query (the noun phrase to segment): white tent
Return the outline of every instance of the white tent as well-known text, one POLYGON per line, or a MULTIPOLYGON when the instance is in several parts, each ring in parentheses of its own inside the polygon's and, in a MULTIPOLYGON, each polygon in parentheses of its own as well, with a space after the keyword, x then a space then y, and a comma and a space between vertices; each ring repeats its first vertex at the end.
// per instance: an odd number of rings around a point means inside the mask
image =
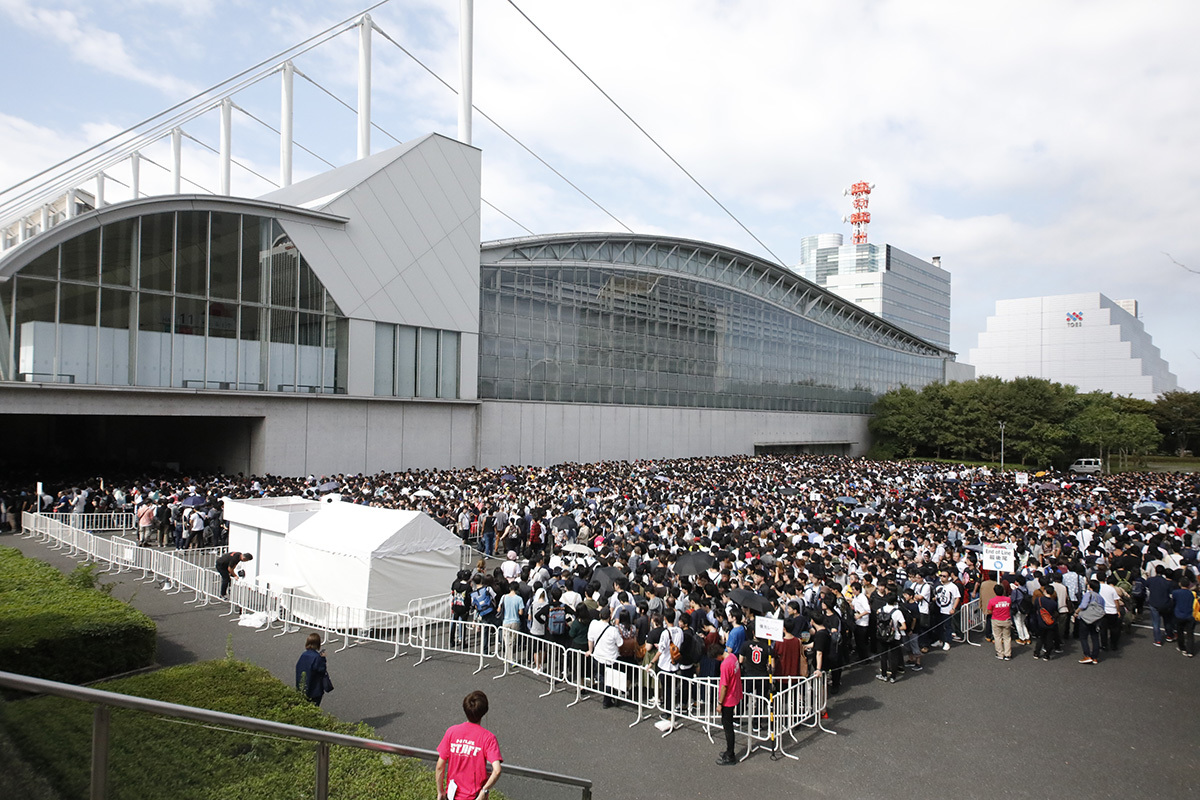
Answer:
POLYGON ((409 600, 448 591, 459 568, 461 540, 424 513, 362 506, 342 502, 325 504, 287 535, 287 570, 306 585, 306 592, 335 606, 386 611, 405 611, 409 600))

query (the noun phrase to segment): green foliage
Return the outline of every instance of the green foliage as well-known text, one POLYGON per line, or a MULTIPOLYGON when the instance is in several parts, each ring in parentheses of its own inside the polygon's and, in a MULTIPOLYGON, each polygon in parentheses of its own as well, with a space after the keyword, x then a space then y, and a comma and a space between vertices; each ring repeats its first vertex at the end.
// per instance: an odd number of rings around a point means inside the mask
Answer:
POLYGON ((1186 451, 1200 454, 1200 392, 1189 392, 1177 391, 1163 394, 1155 404, 1152 416, 1170 451, 1180 456, 1186 451))
POLYGON ((78 570, 69 578, 50 565, 24 556, 14 548, 0 548, 0 670, 71 683, 82 683, 148 666, 153 662, 156 644, 156 627, 148 616, 100 591, 82 586, 95 578, 91 572, 78 570))
MULTIPOLYGON (((313 797, 314 787, 314 744, 168 720, 136 711, 112 710, 109 796, 117 800, 168 797, 174 800, 253 800, 313 797)), ((368 725, 343 723, 319 709, 261 667, 224 659, 167 669, 106 683, 100 689, 368 738, 378 738, 368 725)), ((50 696, 8 703, 2 721, 24 754, 64 796, 86 797, 89 777, 88 757, 92 715, 91 706, 50 696)), ((432 771, 421 762, 353 748, 333 747, 330 755, 330 796, 347 800, 422 800, 436 796, 432 771)))
POLYGON ((67 577, 68 583, 76 588, 96 590, 111 596, 115 583, 102 583, 97 572, 100 566, 97 562, 93 562, 78 565, 67 577))
POLYGON ((919 392, 904 386, 877 399, 869 426, 873 439, 871 454, 876 457, 915 457, 999 461, 1001 446, 999 421, 1006 423, 1004 447, 1009 463, 1064 467, 1076 457, 1115 454, 1123 458, 1146 454, 1158 447, 1163 437, 1154 435, 1168 423, 1175 432, 1173 446, 1192 434, 1177 432, 1194 430, 1200 438, 1200 394, 1172 393, 1154 403, 1102 393, 1079 394, 1074 387, 1031 377, 1006 381, 990 376, 971 381, 928 385, 919 392))

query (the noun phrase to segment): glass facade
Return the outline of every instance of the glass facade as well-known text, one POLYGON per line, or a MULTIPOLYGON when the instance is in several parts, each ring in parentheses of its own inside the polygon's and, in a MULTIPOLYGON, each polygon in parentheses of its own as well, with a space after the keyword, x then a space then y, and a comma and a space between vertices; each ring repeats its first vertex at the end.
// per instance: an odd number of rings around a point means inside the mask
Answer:
POLYGON ((4 340, 0 366, 5 380, 50 381, 89 384, 291 392, 346 393, 347 324, 345 318, 276 219, 227 212, 183 211, 152 214, 111 223, 78 235, 32 261, 0 289, 4 340))
POLYGON ((876 395, 903 384, 916 387, 942 380, 944 353, 921 342, 872 325, 873 316, 852 311, 778 270, 703 246, 622 241, 560 242, 521 245, 491 259, 485 245, 481 281, 480 397, 499 399, 866 414, 876 395))
POLYGON ((376 396, 387 396, 453 399, 459 397, 460 349, 460 334, 456 332, 376 322, 375 327, 375 341, 374 392, 376 396))

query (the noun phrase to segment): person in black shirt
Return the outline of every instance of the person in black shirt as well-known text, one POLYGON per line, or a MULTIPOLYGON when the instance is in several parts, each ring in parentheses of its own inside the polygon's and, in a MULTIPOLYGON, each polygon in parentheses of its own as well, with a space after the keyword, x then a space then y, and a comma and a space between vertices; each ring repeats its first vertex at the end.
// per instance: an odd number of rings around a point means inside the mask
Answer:
POLYGON ((242 553, 231 551, 220 556, 216 561, 215 568, 221 579, 219 595, 222 599, 226 599, 232 578, 236 576, 237 567, 242 563, 253 559, 253 555, 249 553, 242 553))

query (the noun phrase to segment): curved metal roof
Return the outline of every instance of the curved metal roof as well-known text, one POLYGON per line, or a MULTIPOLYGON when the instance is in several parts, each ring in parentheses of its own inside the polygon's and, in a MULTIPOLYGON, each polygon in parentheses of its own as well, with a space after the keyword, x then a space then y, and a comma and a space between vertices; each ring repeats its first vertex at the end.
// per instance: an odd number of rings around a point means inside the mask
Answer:
POLYGON ((739 250, 712 243, 682 238, 652 235, 596 232, 592 233, 564 233, 514 238, 485 242, 481 245, 481 265, 524 265, 556 263, 571 263, 583 265, 610 265, 649 271, 680 273, 701 280, 723 285, 777 306, 821 325, 881 346, 926 356, 949 356, 950 352, 922 339, 809 281, 786 267, 739 250))
POLYGON ((306 222, 341 227, 348 221, 346 217, 290 206, 244 198, 194 194, 148 197, 105 206, 64 221, 20 245, 4 253, 0 260, 0 280, 6 280, 36 258, 62 243, 103 225, 151 214, 179 211, 213 211, 251 214, 277 218, 283 220, 293 219, 306 222))

